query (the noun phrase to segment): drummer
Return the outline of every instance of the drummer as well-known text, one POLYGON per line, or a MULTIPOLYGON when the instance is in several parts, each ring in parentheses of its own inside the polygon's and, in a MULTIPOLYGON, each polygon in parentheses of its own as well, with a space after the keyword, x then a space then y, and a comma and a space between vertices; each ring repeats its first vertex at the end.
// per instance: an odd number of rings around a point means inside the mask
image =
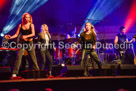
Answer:
POLYGON ((73 43, 75 39, 75 38, 72 37, 68 34, 66 34, 65 40, 66 38, 65 43, 67 45, 68 43, 69 47, 67 46, 64 47, 67 47, 65 53, 65 58, 69 61, 66 62, 67 65, 67 63, 74 64, 75 64, 75 58, 74 60, 75 56, 75 50, 76 52, 75 48, 76 50, 76 45, 73 43), (67 58, 68 58, 69 59, 67 59, 67 58))
POLYGON ((70 39, 71 38, 69 34, 67 34, 66 37, 66 39, 70 39))

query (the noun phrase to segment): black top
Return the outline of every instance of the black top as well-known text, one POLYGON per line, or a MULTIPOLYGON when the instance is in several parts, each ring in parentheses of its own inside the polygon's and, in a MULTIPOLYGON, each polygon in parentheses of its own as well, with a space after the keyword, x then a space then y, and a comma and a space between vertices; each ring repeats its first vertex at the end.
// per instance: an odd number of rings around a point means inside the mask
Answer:
POLYGON ((127 36, 123 33, 118 33, 117 36, 118 36, 118 40, 117 44, 119 44, 119 46, 117 50, 118 51, 125 51, 127 49, 126 42, 127 36), (122 48, 122 43, 124 45, 125 44, 124 48, 123 46, 122 48))
POLYGON ((38 42, 43 46, 39 47, 43 50, 49 49, 53 49, 54 46, 53 45, 51 42, 51 39, 47 33, 49 40, 49 45, 44 44, 46 43, 46 39, 42 37, 41 33, 39 33, 38 36, 38 42))
POLYGON ((125 43, 125 42, 127 38, 128 37, 124 34, 122 33, 118 33, 120 34, 117 34, 118 38, 118 44, 120 44, 125 43))
POLYGON ((96 42, 96 34, 93 32, 89 33, 91 34, 86 34, 86 32, 82 32, 80 35, 79 41, 82 45, 82 48, 85 49, 92 49, 92 47, 96 42))
POLYGON ((21 27, 20 31, 22 35, 27 35, 31 34, 31 23, 29 29, 28 30, 24 30, 22 27, 22 23, 21 26, 21 27))
MULTIPOLYGON (((29 29, 25 30, 22 28, 22 23, 21 25, 20 32, 17 38, 16 42, 19 43, 24 43, 25 41, 21 39, 22 35, 28 35, 32 33, 31 30, 31 25, 30 23, 29 29)), ((32 38, 31 36, 30 38, 32 38)))

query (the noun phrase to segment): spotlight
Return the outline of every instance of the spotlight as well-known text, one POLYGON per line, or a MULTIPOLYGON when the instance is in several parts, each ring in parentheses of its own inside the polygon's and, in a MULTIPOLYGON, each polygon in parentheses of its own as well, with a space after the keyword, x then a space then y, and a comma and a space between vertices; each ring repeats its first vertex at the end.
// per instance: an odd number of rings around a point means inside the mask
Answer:
POLYGON ((2 37, 4 37, 4 34, 2 32, 0 35, 2 37))
POLYGON ((124 25, 126 28, 126 32, 125 32, 126 34, 129 30, 134 24, 136 20, 136 12, 135 14, 136 7, 136 1, 134 0, 132 3, 131 7, 125 22, 124 21, 124 25))
POLYGON ((80 37, 80 34, 78 34, 78 37, 80 37))
POLYGON ((103 19, 114 11, 120 6, 121 6, 121 5, 123 1, 124 0, 97 0, 93 7, 94 8, 91 8, 87 16, 85 21, 84 22, 80 31, 80 34, 82 32, 86 22, 90 22, 94 25, 99 22, 103 20, 103 19))
POLYGON ((11 7, 9 18, 8 16, 8 20, 5 26, 2 31, 4 34, 8 33, 10 31, 17 25, 18 25, 19 21, 20 21, 23 14, 27 12, 30 13, 34 12, 34 11, 47 2, 49 0, 13 0, 12 9, 11 7))

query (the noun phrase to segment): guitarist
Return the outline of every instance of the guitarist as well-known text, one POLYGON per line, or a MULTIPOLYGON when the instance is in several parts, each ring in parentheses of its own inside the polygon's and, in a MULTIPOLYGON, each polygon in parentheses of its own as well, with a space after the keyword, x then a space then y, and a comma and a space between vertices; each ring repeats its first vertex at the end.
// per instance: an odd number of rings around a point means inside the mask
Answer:
POLYGON ((117 45, 120 47, 117 48, 116 46, 116 51, 117 59, 120 59, 121 63, 124 63, 125 53, 126 49, 124 46, 124 48, 120 45, 126 44, 124 43, 129 43, 128 40, 127 35, 125 33, 126 30, 124 26, 122 26, 120 27, 120 31, 115 37, 114 43, 117 47, 117 45))

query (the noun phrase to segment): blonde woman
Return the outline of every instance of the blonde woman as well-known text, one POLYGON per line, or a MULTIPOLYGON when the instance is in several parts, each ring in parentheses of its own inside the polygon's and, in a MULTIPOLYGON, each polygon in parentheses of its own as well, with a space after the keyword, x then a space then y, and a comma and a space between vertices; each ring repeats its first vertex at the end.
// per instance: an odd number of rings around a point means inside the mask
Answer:
POLYGON ((53 60, 49 51, 49 47, 52 47, 50 46, 51 42, 51 36, 48 30, 48 26, 46 24, 42 24, 44 25, 41 25, 41 30, 39 34, 38 40, 41 46, 40 51, 43 61, 43 64, 41 66, 41 70, 44 70, 46 61, 46 56, 50 62, 49 64, 48 71, 49 71, 48 74, 50 78, 52 76, 52 72, 51 69, 52 71, 53 60))
POLYGON ((81 61, 81 65, 84 66, 84 76, 89 76, 90 75, 88 71, 86 59, 85 61, 85 56, 87 58, 88 53, 93 60, 94 58, 94 60, 97 64, 100 70, 101 70, 101 67, 102 65, 98 56, 95 50, 96 48, 96 34, 94 28, 94 26, 89 22, 88 21, 85 25, 85 29, 84 30, 80 35, 79 41, 82 45, 82 54, 81 61))

